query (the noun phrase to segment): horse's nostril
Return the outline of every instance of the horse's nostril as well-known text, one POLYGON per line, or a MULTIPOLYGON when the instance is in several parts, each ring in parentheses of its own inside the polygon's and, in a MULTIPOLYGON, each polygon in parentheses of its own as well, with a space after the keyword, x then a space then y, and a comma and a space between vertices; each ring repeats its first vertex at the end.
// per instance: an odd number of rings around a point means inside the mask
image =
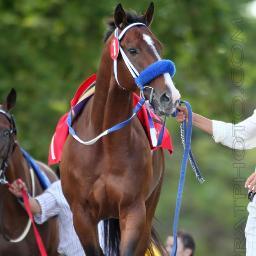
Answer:
POLYGON ((165 103, 169 103, 171 101, 171 97, 167 94, 166 93, 162 94, 160 98, 160 102, 164 104, 165 103))
POLYGON ((180 105, 180 100, 176 100, 174 106, 177 107, 180 105))

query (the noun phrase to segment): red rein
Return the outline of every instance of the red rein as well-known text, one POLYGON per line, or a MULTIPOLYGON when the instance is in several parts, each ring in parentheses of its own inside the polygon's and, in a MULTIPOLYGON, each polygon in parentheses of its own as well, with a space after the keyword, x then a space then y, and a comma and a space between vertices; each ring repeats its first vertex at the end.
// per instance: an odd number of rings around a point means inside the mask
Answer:
MULTIPOLYGON (((35 224, 33 216, 30 208, 28 195, 26 191, 23 188, 22 192, 22 196, 24 204, 25 209, 28 215, 30 220, 31 220, 33 227, 34 234, 38 247, 39 251, 41 256, 47 256, 46 250, 43 243, 42 239, 39 233, 35 224)), ((9 186, 10 186, 10 183, 6 184, 9 186)))
POLYGON ((22 195, 24 203, 24 206, 27 213, 32 223, 33 227, 34 234, 35 236, 39 251, 40 251, 41 256, 47 256, 47 254, 43 243, 40 235, 35 224, 34 219, 32 215, 31 209, 30 208, 28 196, 27 192, 23 189, 22 191, 22 195))

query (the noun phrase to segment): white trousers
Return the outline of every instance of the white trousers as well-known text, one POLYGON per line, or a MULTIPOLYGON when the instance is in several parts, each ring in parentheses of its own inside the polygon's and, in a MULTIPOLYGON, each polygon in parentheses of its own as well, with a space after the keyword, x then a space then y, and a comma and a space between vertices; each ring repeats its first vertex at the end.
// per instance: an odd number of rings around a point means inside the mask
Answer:
POLYGON ((256 197, 255 195, 253 202, 251 202, 249 203, 247 208, 249 213, 245 230, 246 244, 246 256, 256 256, 256 197))

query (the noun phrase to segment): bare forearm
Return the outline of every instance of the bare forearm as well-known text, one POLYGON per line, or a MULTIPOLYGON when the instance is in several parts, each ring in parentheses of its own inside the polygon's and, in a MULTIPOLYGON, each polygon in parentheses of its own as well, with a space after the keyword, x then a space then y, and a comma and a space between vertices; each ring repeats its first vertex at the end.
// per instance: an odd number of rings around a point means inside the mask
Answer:
POLYGON ((213 134, 212 120, 211 120, 200 115, 195 113, 193 113, 193 125, 197 127, 203 131, 211 135, 213 134))
POLYGON ((30 208, 33 215, 40 214, 41 212, 41 208, 38 202, 35 198, 31 197, 29 199, 30 208))

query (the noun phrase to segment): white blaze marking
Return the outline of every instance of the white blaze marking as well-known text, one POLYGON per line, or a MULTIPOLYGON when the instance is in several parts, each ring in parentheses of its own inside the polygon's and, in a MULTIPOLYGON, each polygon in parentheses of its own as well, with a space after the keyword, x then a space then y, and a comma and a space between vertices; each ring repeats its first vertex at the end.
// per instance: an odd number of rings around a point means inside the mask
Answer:
POLYGON ((152 39, 149 35, 145 34, 143 34, 143 38, 146 43, 151 47, 158 60, 161 60, 161 58, 155 47, 154 43, 152 39))
POLYGON ((172 94, 172 98, 173 102, 174 103, 181 98, 180 92, 179 91, 175 86, 169 73, 165 73, 164 76, 165 82, 167 86, 170 90, 172 94))
MULTIPOLYGON (((165 73, 164 76, 166 86, 169 88, 172 95, 172 99, 173 103, 174 103, 181 98, 180 92, 179 91, 175 86, 169 73, 165 73)), ((154 43, 152 39, 149 35, 145 34, 143 34, 143 38, 146 43, 150 46, 153 51, 155 55, 158 60, 161 60, 161 58, 155 47, 154 43)))
POLYGON ((54 142, 55 134, 54 134, 51 141, 51 156, 54 161, 56 158, 54 150, 54 142))

